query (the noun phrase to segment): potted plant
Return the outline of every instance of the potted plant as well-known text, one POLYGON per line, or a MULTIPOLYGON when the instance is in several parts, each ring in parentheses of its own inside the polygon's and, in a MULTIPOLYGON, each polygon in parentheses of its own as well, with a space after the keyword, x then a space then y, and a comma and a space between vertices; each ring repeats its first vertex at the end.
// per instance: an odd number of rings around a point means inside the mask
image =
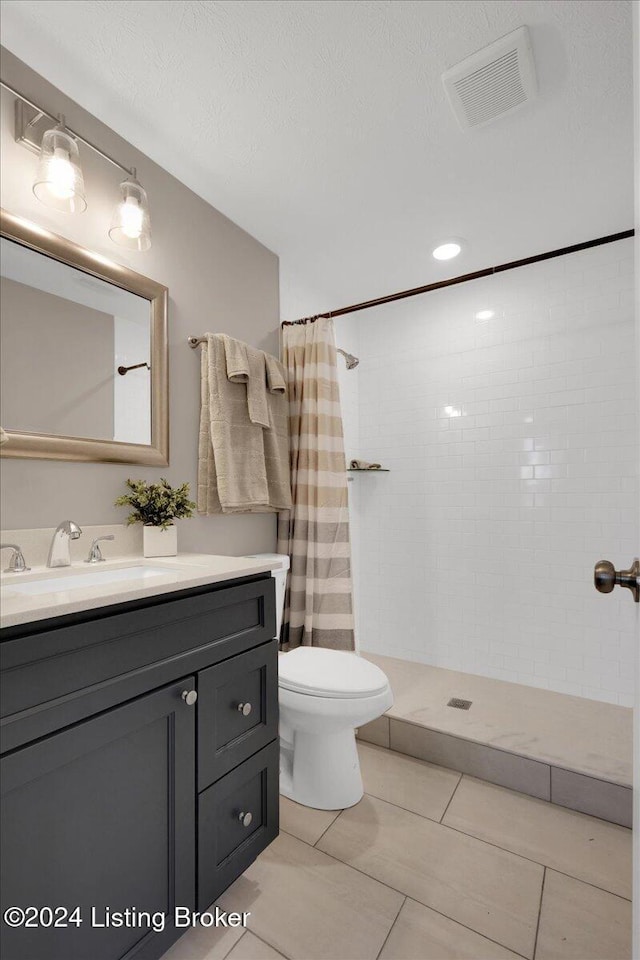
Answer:
POLYGON ((142 480, 127 479, 126 484, 132 492, 118 497, 115 502, 115 506, 129 506, 134 508, 127 519, 127 524, 143 523, 143 552, 145 557, 175 556, 177 552, 177 530, 173 520, 192 517, 196 504, 189 499, 189 484, 185 483, 175 489, 162 477, 158 483, 148 483, 142 480))

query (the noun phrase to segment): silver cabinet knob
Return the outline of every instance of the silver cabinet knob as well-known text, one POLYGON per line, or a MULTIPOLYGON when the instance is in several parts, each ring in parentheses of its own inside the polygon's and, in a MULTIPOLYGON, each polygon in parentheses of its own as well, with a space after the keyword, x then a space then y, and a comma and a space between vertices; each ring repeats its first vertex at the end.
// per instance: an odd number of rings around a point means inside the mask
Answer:
POLYGON ((181 696, 184 701, 188 706, 192 706, 196 703, 198 695, 196 690, 182 690, 181 696))
POLYGON ((632 593, 636 603, 640 602, 640 561, 636 558, 628 570, 617 571, 611 561, 601 560, 594 567, 594 586, 600 592, 606 594, 612 592, 615 586, 619 585, 628 588, 632 593))
POLYGON ((239 822, 245 827, 249 827, 252 822, 252 814, 249 812, 240 812, 238 816, 239 822))
POLYGON ((252 705, 249 701, 244 703, 238 703, 237 710, 242 713, 242 715, 246 717, 249 716, 252 711, 252 705))

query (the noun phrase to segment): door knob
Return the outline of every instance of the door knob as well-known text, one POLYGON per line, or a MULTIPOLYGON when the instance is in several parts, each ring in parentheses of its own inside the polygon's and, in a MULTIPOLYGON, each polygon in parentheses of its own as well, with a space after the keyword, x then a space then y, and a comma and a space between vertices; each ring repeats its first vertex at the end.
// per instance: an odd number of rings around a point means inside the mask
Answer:
POLYGON ((252 711, 252 704, 249 702, 242 703, 238 703, 237 710, 242 713, 242 715, 246 717, 250 715, 252 711))
POLYGON ((252 822, 252 814, 249 812, 240 812, 238 816, 239 822, 245 827, 249 827, 252 822))
POLYGON ((595 565, 594 572, 594 584, 596 589, 603 594, 611 593, 616 585, 628 588, 632 593, 636 603, 640 603, 640 562, 637 557, 629 570, 616 571, 614 566, 610 561, 602 560, 595 565))
POLYGON ((192 706, 196 703, 197 699, 197 691, 193 690, 182 690, 181 696, 184 701, 188 706, 192 706))

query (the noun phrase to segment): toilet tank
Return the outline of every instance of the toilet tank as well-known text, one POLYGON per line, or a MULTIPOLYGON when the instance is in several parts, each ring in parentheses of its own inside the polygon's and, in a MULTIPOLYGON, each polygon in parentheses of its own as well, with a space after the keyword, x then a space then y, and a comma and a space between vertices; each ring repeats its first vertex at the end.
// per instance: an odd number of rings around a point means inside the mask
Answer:
POLYGON ((252 559, 257 559, 266 563, 274 563, 279 565, 279 569, 272 569, 271 574, 275 581, 276 619, 276 637, 280 638, 280 633, 284 611, 285 594, 287 575, 290 565, 290 559, 288 555, 273 553, 263 553, 248 556, 252 559))

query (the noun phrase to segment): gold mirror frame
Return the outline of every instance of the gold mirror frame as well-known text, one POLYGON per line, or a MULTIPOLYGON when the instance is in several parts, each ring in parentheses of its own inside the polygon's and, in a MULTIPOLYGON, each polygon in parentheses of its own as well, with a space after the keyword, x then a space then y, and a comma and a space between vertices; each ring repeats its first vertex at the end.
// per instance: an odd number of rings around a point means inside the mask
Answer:
POLYGON ((0 446, 0 457, 95 462, 126 463, 161 466, 169 464, 168 358, 167 335, 168 291, 166 287, 108 259, 4 210, 0 210, 0 235, 49 257, 71 266, 150 301, 151 425, 151 445, 146 445, 88 438, 80 438, 22 432, 11 432, 7 424, 8 440, 0 446))

